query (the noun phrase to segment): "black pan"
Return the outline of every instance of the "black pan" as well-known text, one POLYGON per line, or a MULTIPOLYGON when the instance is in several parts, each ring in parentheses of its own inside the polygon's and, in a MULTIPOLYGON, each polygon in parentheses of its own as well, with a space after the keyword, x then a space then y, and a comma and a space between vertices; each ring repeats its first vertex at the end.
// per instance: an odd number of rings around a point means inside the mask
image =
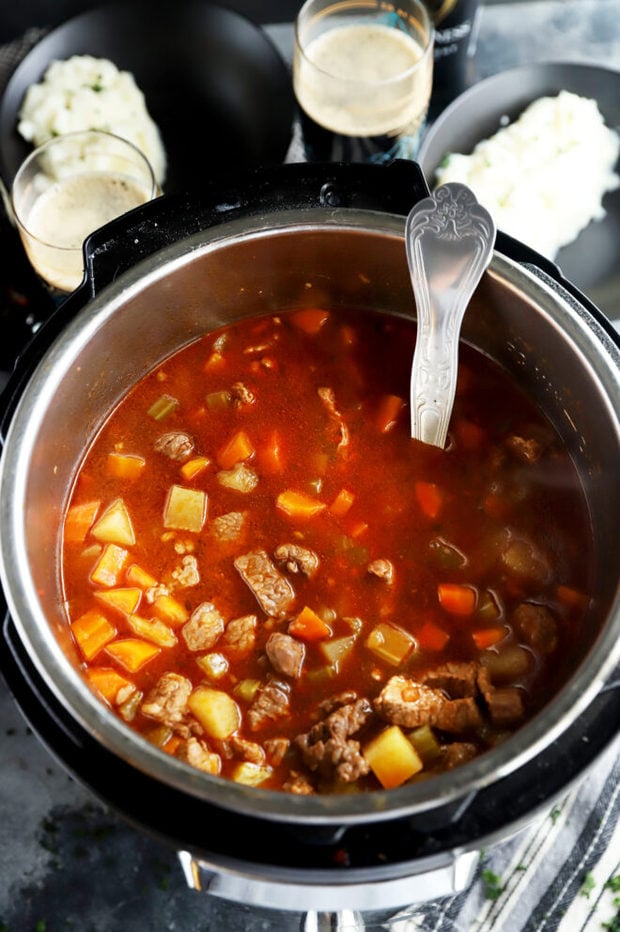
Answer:
POLYGON ((249 19, 233 11, 204 0, 133 0, 109 4, 74 17, 48 34, 26 56, 11 77, 0 104, 0 170, 7 185, 32 147, 17 134, 18 113, 28 86, 39 81, 53 59, 65 59, 75 54, 88 54, 109 59, 121 69, 130 71, 144 94, 148 110, 159 127, 168 157, 169 166, 165 188, 167 193, 198 185, 214 174, 284 161, 291 139, 294 111, 294 101, 289 71, 267 34, 249 19))
MULTIPOLYGON (((419 155, 419 162, 432 187, 435 170, 449 151, 469 154, 478 142, 496 133, 504 117, 515 120, 532 101, 543 96, 554 96, 563 89, 596 100, 607 125, 613 129, 620 130, 620 71, 591 65, 554 62, 528 65, 502 72, 479 82, 460 95, 441 115, 430 128, 423 142, 419 155)), ((556 260, 564 275, 586 294, 611 320, 620 320, 620 188, 606 195, 602 202, 607 214, 602 221, 591 223, 574 242, 560 250, 556 260)))

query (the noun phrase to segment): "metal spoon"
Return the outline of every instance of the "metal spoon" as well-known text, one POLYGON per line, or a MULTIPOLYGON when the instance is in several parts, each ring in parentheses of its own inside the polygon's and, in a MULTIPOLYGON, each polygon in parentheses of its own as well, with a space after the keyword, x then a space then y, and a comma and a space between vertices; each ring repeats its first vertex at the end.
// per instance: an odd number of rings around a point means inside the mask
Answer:
POLYGON ((406 220, 406 251, 417 309, 418 329, 410 382, 411 435, 415 439, 444 448, 455 395, 458 370, 458 345, 462 319, 473 293, 490 261, 495 239, 495 225, 488 211, 480 205, 469 187, 459 183, 447 183, 412 208, 406 220))

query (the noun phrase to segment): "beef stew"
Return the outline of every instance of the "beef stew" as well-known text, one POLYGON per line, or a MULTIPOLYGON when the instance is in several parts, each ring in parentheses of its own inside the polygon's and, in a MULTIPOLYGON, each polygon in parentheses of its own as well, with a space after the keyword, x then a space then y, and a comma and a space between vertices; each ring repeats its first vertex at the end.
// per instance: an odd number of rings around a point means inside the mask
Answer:
POLYGON ((311 308, 237 322, 185 346, 139 382, 112 413, 79 468, 64 524, 63 581, 70 627, 83 659, 83 675, 104 703, 146 739, 198 769, 246 784, 301 794, 391 788, 453 768, 497 745, 539 710, 573 671, 588 639, 582 621, 588 608, 590 528, 583 492, 571 457, 547 420, 496 362, 462 345, 457 395, 446 451, 409 438, 408 379, 415 338, 413 321, 377 313, 311 308))

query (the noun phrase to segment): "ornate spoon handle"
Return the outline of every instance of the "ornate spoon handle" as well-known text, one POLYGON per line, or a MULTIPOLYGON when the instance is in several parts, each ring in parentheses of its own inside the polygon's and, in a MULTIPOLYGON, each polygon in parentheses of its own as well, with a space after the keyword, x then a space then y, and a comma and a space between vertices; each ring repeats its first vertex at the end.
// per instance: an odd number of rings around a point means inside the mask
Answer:
POLYGON ((406 251, 417 308, 418 330, 410 381, 411 431, 412 438, 444 448, 454 400, 458 370, 458 345, 462 319, 471 297, 491 259, 495 236, 495 225, 489 213, 479 204, 471 190, 463 184, 449 183, 438 188, 432 196, 421 201, 411 210, 406 223, 406 251))

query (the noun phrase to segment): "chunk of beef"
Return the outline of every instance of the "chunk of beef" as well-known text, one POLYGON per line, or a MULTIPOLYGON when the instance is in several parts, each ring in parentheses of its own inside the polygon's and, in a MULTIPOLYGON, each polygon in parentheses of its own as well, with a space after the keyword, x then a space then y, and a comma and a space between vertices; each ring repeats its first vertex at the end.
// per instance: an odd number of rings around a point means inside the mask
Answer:
POLYGON ((250 614, 231 620, 227 625, 222 636, 222 649, 224 649, 229 657, 237 659, 248 656, 254 649, 256 638, 257 615, 250 614))
POLYGON ((512 620, 523 636, 527 644, 535 650, 545 655, 551 654, 556 650, 558 642, 558 633, 557 622, 548 608, 542 605, 524 602, 517 607, 513 613, 512 620))
POLYGON ((159 596, 170 595, 170 588, 163 584, 158 584, 148 588, 145 592, 145 599, 150 604, 154 603, 159 596))
POLYGON ((274 631, 269 637, 265 646, 267 656, 271 664, 278 673, 298 679, 302 671, 305 654, 305 648, 303 644, 288 634, 274 631))
POLYGON ((479 749, 475 744, 468 742, 453 742, 443 746, 441 758, 442 769, 450 770, 468 762, 477 756, 479 749))
POLYGON ((362 729, 373 715, 371 704, 365 699, 360 699, 340 707, 312 727, 308 733, 299 735, 295 740, 305 764, 310 770, 318 772, 325 779, 335 779, 349 784, 369 772, 369 766, 361 751, 360 742, 350 737, 362 729))
POLYGON ((234 560, 234 565, 244 581, 253 593, 263 611, 268 615, 279 617, 284 616, 293 604, 295 597, 295 592, 288 579, 280 573, 265 551, 257 550, 238 557, 234 560))
POLYGON ((315 572, 319 565, 319 558, 315 552, 309 549, 295 544, 288 543, 279 546, 275 551, 274 556, 277 563, 285 568, 289 572, 294 574, 301 573, 310 578, 315 572))
POLYGON ((533 585, 542 585, 548 580, 551 570, 547 558, 533 542, 525 539, 512 538, 500 556, 500 561, 503 567, 520 580, 533 585))
POLYGON ((389 584, 393 583, 394 575, 394 568, 392 562, 386 559, 376 559, 369 564, 367 569, 369 574, 373 575, 389 584))
POLYGON ((478 691, 477 677, 478 673, 478 665, 474 662, 449 662, 432 670, 426 672, 419 677, 419 682, 433 689, 443 690, 451 699, 463 698, 476 696, 478 691))
POLYGON ((194 441, 188 434, 178 431, 170 431, 160 436, 155 442, 154 447, 155 451, 161 453, 174 461, 181 461, 189 457, 193 451, 194 447, 194 441))
POLYGON ((182 635, 189 650, 194 651, 209 650, 214 646, 224 631, 224 619, 212 603, 203 602, 193 611, 190 617, 181 630, 182 635))
POLYGON ((187 713, 187 702, 192 691, 192 684, 189 679, 173 672, 164 673, 146 697, 141 707, 141 712, 148 717, 167 725, 172 726, 183 721, 187 713))
POLYGON ((200 580, 200 574, 198 568, 198 563, 196 557, 192 555, 186 555, 181 559, 181 564, 172 571, 172 578, 179 587, 186 588, 192 587, 199 584, 200 580))
POLYGON ((479 727, 483 721, 475 699, 470 697, 451 700, 441 691, 413 681, 401 675, 394 675, 388 682, 375 700, 374 707, 379 716, 390 723, 410 728, 426 725, 457 734, 479 727))
POLYGON ((321 702, 318 707, 319 716, 322 718, 327 716, 340 707, 353 703, 358 699, 358 695, 355 690, 349 689, 326 699, 321 702))
POLYGON ((348 428, 341 414, 337 408, 335 398, 335 393, 333 389, 329 387, 319 387, 317 390, 319 397, 325 406, 336 428, 337 432, 336 438, 337 442, 337 451, 343 452, 350 442, 350 436, 348 428))
POLYGON ((291 771, 289 778, 283 785, 283 790, 296 795, 312 795, 316 792, 312 784, 306 776, 295 771, 291 771))
POLYGON ((289 687, 287 683, 274 679, 270 679, 257 690, 247 714, 248 723, 252 731, 258 731, 266 725, 288 715, 290 706, 290 698, 289 687))
POLYGON ((264 746, 268 759, 273 766, 277 766, 281 764, 289 748, 290 744, 289 739, 282 737, 277 737, 273 738, 267 739, 264 742, 264 746))
POLYGON ((238 735, 232 735, 228 742, 233 754, 237 757, 255 764, 261 764, 265 758, 265 752, 262 747, 258 743, 247 740, 238 735))
POLYGON ((496 687, 492 684, 488 670, 482 666, 478 669, 478 686, 487 706, 492 723, 501 727, 515 724, 522 719, 525 711, 522 691, 515 687, 496 687))
POLYGON ((487 701, 491 720, 495 726, 505 726, 514 725, 522 719, 525 711, 522 691, 516 687, 503 687, 501 688, 495 688, 489 696, 487 701))
POLYGON ((240 535, 242 531, 245 518, 244 513, 235 511, 224 514, 213 519, 210 524, 211 532, 221 541, 227 541, 236 540, 240 535))
POLYGON ((518 459, 527 464, 533 464, 539 459, 543 451, 543 446, 540 441, 534 438, 527 438, 516 435, 511 435, 506 440, 506 446, 518 459))
POLYGON ((233 406, 240 407, 253 404, 256 400, 255 394, 242 382, 236 382, 231 386, 230 394, 233 406))
POLYGON ((196 768, 208 773, 216 775, 220 773, 221 769, 221 760, 220 756, 209 749, 205 742, 194 737, 190 737, 180 743, 176 751, 175 756, 196 768))

